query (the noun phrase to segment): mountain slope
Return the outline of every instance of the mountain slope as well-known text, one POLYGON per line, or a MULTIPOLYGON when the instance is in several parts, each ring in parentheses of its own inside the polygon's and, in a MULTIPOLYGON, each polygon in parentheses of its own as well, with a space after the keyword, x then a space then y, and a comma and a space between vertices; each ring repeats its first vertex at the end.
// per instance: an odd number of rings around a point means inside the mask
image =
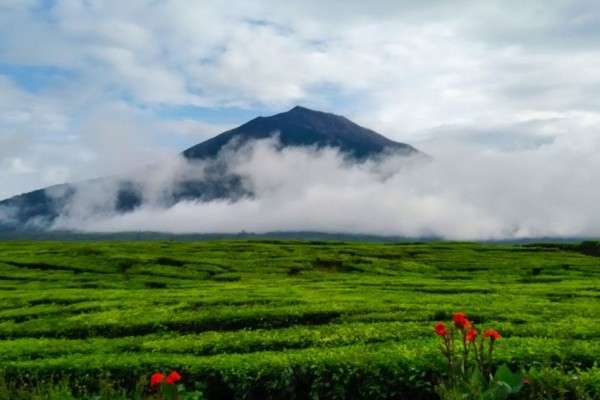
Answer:
MULTIPOLYGON (((181 154, 190 161, 204 160, 202 177, 185 177, 168 185, 159 195, 160 206, 168 207, 182 200, 209 201, 216 199, 229 199, 234 201, 242 197, 252 195, 243 185, 240 177, 227 172, 222 163, 214 162, 225 145, 234 150, 253 140, 263 139, 277 134, 281 148, 292 146, 311 146, 317 148, 332 147, 338 149, 350 159, 359 162, 366 159, 392 153, 404 155, 423 155, 410 145, 393 141, 373 131, 358 125, 344 117, 296 106, 289 111, 268 117, 259 117, 186 150, 181 154)), ((86 213, 106 214, 128 212, 150 201, 144 190, 144 183, 130 178, 106 177, 75 184, 63 184, 19 195, 0 202, 0 230, 27 229, 43 229, 51 225, 59 216, 86 213), (86 199, 85 207, 81 207, 81 198, 86 199), (112 201, 98 200, 108 196, 112 201)))
POLYGON ((342 116, 308 109, 297 106, 287 112, 268 117, 258 117, 240 126, 190 148, 183 152, 185 157, 195 159, 211 158, 216 156, 223 146, 232 140, 238 140, 240 145, 249 140, 262 139, 277 134, 282 146, 303 146, 334 147, 358 159, 362 159, 379 154, 383 152, 396 151, 406 154, 415 154, 419 151, 409 145, 393 141, 380 134, 356 124, 342 116))

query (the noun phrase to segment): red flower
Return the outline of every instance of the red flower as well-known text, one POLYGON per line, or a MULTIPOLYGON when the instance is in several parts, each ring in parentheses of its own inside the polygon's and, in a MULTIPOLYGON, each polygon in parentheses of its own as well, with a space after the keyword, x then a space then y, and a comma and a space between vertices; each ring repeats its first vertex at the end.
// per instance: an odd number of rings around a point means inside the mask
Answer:
POLYGON ((182 377, 181 376, 177 371, 172 371, 167 377, 166 379, 166 383, 170 385, 171 385, 181 380, 182 377))
POLYGON ((443 322, 439 322, 434 326, 435 332, 436 334, 441 337, 445 337, 448 336, 449 332, 446 326, 443 322))
POLYGON ((484 333, 484 337, 488 337, 493 341, 500 339, 502 337, 499 332, 494 329, 486 329, 484 333))
POLYGON ((456 327, 460 328, 461 329, 467 329, 471 328, 471 323, 463 312, 454 312, 452 316, 453 321, 456 327))
POLYGON ((164 374, 160 372, 155 372, 157 373, 152 374, 150 380, 150 386, 153 387, 158 385, 164 381, 165 380, 165 376, 164 374))
POLYGON ((475 328, 471 328, 466 332, 465 337, 467 343, 472 343, 476 338, 478 334, 478 332, 475 328))

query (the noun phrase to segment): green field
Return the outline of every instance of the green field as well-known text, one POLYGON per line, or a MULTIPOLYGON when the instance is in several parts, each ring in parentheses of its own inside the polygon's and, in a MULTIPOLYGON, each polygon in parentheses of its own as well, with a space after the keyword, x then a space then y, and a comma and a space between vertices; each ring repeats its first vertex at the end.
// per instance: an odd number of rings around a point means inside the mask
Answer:
POLYGON ((180 369, 187 388, 201 383, 209 399, 436 399, 433 388, 444 372, 444 362, 431 326, 435 321, 448 319, 453 310, 467 311, 480 327, 494 326, 505 336, 497 345, 498 362, 507 362, 514 368, 527 370, 531 383, 519 398, 547 399, 600 399, 600 259, 573 245, 518 245, 439 243, 360 244, 355 242, 231 241, 194 242, 156 241, 124 242, 0 242, 0 399, 34 398, 34 394, 66 386, 78 396, 106 391, 106 385, 131 394, 154 370, 180 369))

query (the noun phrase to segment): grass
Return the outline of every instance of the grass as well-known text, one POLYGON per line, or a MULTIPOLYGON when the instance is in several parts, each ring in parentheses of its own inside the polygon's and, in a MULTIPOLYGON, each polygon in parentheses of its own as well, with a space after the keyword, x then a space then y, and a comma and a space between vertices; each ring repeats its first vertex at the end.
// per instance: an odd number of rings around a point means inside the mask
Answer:
POLYGON ((498 360, 529 371, 532 382, 521 398, 600 399, 600 259, 588 245, 513 245, 458 243, 363 243, 243 240, 192 242, 156 241, 118 242, 0 242, 0 398, 103 398, 133 398, 150 374, 156 370, 179 369, 188 388, 202 383, 206 398, 272 399, 338 399, 435 398, 433 387, 445 370, 431 326, 435 321, 448 319, 453 310, 466 310, 480 327, 496 326, 505 337, 498 345, 498 360))

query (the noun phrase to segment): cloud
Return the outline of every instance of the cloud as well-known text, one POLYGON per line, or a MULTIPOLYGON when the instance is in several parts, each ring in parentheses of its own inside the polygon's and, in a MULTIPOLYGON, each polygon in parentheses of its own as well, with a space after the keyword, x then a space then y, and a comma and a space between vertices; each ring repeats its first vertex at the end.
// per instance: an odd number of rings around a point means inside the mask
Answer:
POLYGON ((600 7, 593 2, 583 2, 577 7, 550 1, 542 5, 519 2, 488 2, 482 5, 466 2, 415 4, 380 0, 375 6, 353 1, 325 6, 320 2, 308 1, 297 7, 268 1, 251 4, 235 0, 225 7, 218 2, 207 1, 200 5, 182 1, 150 3, 134 0, 125 5, 118 1, 90 2, 58 1, 40 13, 40 7, 12 5, 5 14, 4 50, 1 55, 7 62, 64 66, 81 71, 83 82, 93 82, 104 89, 126 94, 142 104, 191 104, 209 106, 237 105, 286 107, 294 101, 333 106, 338 96, 359 96, 367 100, 349 106, 347 111, 381 112, 376 118, 389 119, 393 108, 405 119, 404 133, 435 121, 466 117, 465 112, 480 114, 505 94, 509 95, 508 106, 514 100, 576 102, 580 94, 588 91, 583 82, 598 82, 598 73, 593 67, 599 56, 593 39, 600 35, 597 25, 600 7), (41 39, 57 47, 51 54, 34 46, 41 39))
MULTIPOLYGON (((442 147, 431 162, 418 162, 410 158, 394 157, 358 164, 350 164, 334 149, 286 148, 279 152, 273 140, 256 141, 238 153, 223 154, 231 172, 242 176, 245 187, 253 192, 254 196, 235 201, 221 200, 206 202, 183 201, 167 209, 154 203, 123 215, 79 215, 75 218, 66 217, 58 221, 54 228, 106 232, 144 230, 182 233, 199 232, 220 233, 290 231, 310 231, 396 235, 411 237, 439 237, 447 239, 499 239, 508 238, 600 236, 600 219, 595 212, 600 196, 600 190, 593 183, 600 164, 600 156, 589 148, 575 147, 565 137, 536 148, 510 152, 473 152, 469 146, 442 147)), ((160 185, 155 185, 153 190, 160 191, 160 185)))
POLYGON ((97 101, 92 108, 76 115, 74 110, 78 109, 76 96, 64 99, 47 94, 32 94, 22 90, 0 75, 0 168, 0 199, 13 195, 51 185, 117 173, 159 158, 170 152, 177 153, 176 146, 159 146, 156 138, 165 132, 166 128, 152 122, 152 118, 139 111, 124 104, 97 101))

